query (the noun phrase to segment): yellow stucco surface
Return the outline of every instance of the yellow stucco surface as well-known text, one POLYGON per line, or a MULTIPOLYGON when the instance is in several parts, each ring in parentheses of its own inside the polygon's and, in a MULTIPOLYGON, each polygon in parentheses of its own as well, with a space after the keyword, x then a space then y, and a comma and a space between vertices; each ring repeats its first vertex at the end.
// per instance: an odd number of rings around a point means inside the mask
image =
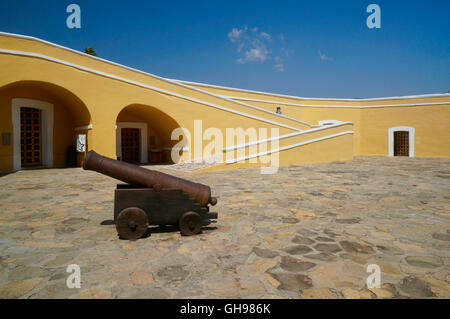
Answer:
POLYGON ((191 84, 196 87, 202 88, 219 95, 231 97, 237 100, 270 110, 275 111, 277 106, 281 107, 283 114, 314 124, 324 120, 331 120, 350 121, 354 123, 354 155, 388 155, 388 132, 389 128, 401 126, 411 127, 415 129, 415 156, 424 157, 450 157, 450 94, 443 94, 439 96, 426 96, 368 99, 355 100, 351 99, 345 100, 298 98, 253 92, 247 92, 229 88, 219 88, 196 84, 191 84))
MULTIPOLYGON (((54 109, 53 146, 53 162, 55 167, 65 166, 67 147, 75 144, 76 133, 86 133, 88 150, 92 149, 106 156, 116 158, 116 124, 122 122, 146 123, 148 130, 146 138, 155 136, 155 147, 170 149, 178 142, 171 140, 171 132, 178 127, 185 128, 195 135, 194 122, 201 119, 203 129, 218 128, 225 137, 226 128, 261 129, 277 128, 280 136, 307 130, 305 134, 279 140, 279 146, 283 147, 348 131, 353 133, 329 138, 278 152, 280 165, 353 159, 353 155, 388 155, 388 129, 397 126, 406 126, 415 128, 415 156, 450 157, 450 135, 448 123, 450 119, 450 95, 395 98, 366 100, 307 99, 194 84, 171 81, 68 50, 39 40, 0 34, 0 132, 12 134, 14 130, 12 121, 11 104, 13 98, 24 98, 51 103, 54 109), (311 133, 322 120, 337 120, 351 123, 311 133), (282 106, 283 116, 274 113, 277 106, 282 106), (368 106, 385 106, 373 108, 368 106)), ((0 145, 0 171, 13 171, 13 143, 9 145, 0 145)), ((217 165, 214 169, 223 169, 255 166, 246 159, 238 163, 217 165)), ((202 155, 191 150, 183 153, 182 160, 200 159, 202 155)), ((223 147, 232 146, 237 142, 224 140, 223 147)), ((246 146, 246 156, 255 154, 254 150, 246 146)), ((196 136, 191 136, 191 145, 196 136)), ((78 163, 83 159, 79 154, 78 163)), ((215 150, 218 155, 223 150, 215 150)))

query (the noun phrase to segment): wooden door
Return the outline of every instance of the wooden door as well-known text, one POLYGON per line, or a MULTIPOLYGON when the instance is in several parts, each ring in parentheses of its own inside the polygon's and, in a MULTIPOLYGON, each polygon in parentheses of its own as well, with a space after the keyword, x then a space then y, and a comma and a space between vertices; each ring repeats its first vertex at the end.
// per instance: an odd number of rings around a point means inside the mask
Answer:
POLYGON ((409 156, 409 132, 407 131, 398 131, 394 132, 394 156, 409 156))
POLYGON ((121 133, 121 138, 122 160, 130 163, 140 163, 140 129, 136 128, 122 128, 121 133))
POLYGON ((41 110, 33 108, 21 107, 20 110, 21 139, 21 165, 25 167, 28 166, 38 166, 42 165, 42 147, 41 114, 41 110))

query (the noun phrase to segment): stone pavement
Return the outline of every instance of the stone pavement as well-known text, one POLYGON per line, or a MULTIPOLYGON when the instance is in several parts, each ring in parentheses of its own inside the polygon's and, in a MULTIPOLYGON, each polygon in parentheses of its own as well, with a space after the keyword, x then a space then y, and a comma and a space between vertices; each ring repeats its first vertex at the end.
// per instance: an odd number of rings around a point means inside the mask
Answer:
POLYGON ((201 173, 183 172, 154 167, 166 172, 211 186, 220 201, 212 210, 219 212, 219 220, 203 230, 202 235, 182 237, 176 229, 152 227, 144 238, 132 242, 119 239, 113 224, 113 193, 116 181, 100 174, 78 168, 22 171, 0 177, 0 298, 400 298, 419 297, 450 298, 450 159, 359 157, 355 161, 283 167, 275 175, 260 175, 257 169, 201 173), (81 268, 81 288, 68 289, 66 285, 68 264, 78 264, 81 268), (368 289, 366 284, 368 264, 377 264, 381 269, 381 288, 368 289))

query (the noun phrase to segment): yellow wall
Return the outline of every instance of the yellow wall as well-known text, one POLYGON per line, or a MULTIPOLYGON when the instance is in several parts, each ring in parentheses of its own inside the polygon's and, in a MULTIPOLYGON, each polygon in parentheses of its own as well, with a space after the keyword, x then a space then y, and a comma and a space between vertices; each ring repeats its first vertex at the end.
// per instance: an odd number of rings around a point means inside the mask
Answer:
MULTIPOLYGON (((354 154, 368 156, 375 155, 388 156, 388 128, 400 126, 413 127, 415 131, 415 148, 414 157, 450 157, 450 104, 427 105, 423 106, 415 104, 450 102, 450 95, 446 98, 429 98, 379 101, 375 104, 371 101, 362 104, 372 105, 414 104, 410 106, 385 107, 367 108, 363 106, 356 108, 308 107, 302 107, 290 105, 282 105, 283 113, 315 125, 322 120, 331 120, 350 121, 354 123, 354 154)), ((273 108, 274 104, 251 102, 256 105, 269 107, 273 108)))
MULTIPOLYGON (((121 110, 131 104, 146 105, 157 109, 168 117, 176 120, 180 126, 194 132, 194 120, 202 120, 204 129, 211 127, 218 127, 224 130, 228 127, 263 127, 270 128, 275 125, 256 119, 250 118, 224 110, 201 104, 183 98, 157 92, 153 90, 79 70, 72 67, 40 59, 4 54, 0 54, 0 88, 23 81, 32 82, 38 87, 47 87, 49 83, 60 89, 50 93, 53 97, 45 96, 41 100, 50 102, 61 97, 63 92, 70 91, 87 110, 90 123, 80 123, 80 125, 92 124, 93 130, 89 131, 88 138, 89 149, 94 149, 101 154, 114 158, 116 145, 115 128, 117 117, 121 110)), ((12 170, 11 151, 5 150, 1 170, 12 170)), ((220 106, 225 107, 233 105, 232 109, 240 112, 247 111, 244 107, 223 100, 220 106)), ((5 112, 3 117, 10 118, 10 103, 6 102, 3 109, 5 112)), ((279 127, 281 135, 294 131, 290 128, 279 127)), ((189 89, 176 87, 175 94, 180 94, 189 89)), ((167 124, 165 134, 171 133, 172 126, 167 124)), ((5 129, 11 130, 11 127, 7 128, 10 122, 5 121, 5 129)), ((47 51, 49 55, 54 48, 49 47, 47 51)), ((81 107, 76 106, 73 111, 81 110, 81 107)), ((93 61, 99 63, 98 70, 103 62, 93 61)), ((193 97, 199 95, 194 92, 193 97)), ((17 43, 22 43, 18 39, 17 43)), ((204 96, 209 98, 209 94, 204 96)), ((164 127, 164 123, 159 124, 164 127)))
MULTIPOLYGON (((450 95, 437 97, 407 97, 400 99, 356 100, 308 99, 242 91, 235 89, 214 88, 191 84, 183 85, 145 74, 35 40, 0 35, 0 49, 43 55, 47 58, 0 53, 0 132, 12 132, 11 113, 11 99, 21 97, 46 101, 55 105, 54 150, 54 163, 56 167, 65 165, 66 147, 75 143, 75 127, 91 124, 94 129, 85 131, 88 135, 88 148, 110 157, 116 158, 116 138, 115 125, 117 121, 144 122, 148 123, 149 135, 157 136, 157 146, 173 146, 177 141, 170 141, 170 133, 177 125, 194 133, 194 120, 203 120, 203 130, 215 126, 225 133, 226 128, 278 128, 281 135, 309 129, 322 120, 352 121, 354 133, 318 143, 280 152, 280 160, 284 165, 313 161, 350 159, 353 155, 387 155, 387 129, 394 126, 413 126, 416 130, 415 156, 450 156, 450 146, 448 126, 450 105, 367 108, 363 107, 374 105, 418 103, 450 103, 450 95), (310 124, 303 124, 275 114, 276 106, 282 106, 284 115, 310 124), (124 79, 116 79, 96 74, 91 70, 107 73, 124 79), (227 95, 241 98, 234 101, 213 94, 227 95), (243 105, 238 102, 252 105, 258 109, 243 105), (65 62, 80 66, 66 65, 59 62, 65 62), (249 101, 245 99, 257 99, 262 101, 249 101), (290 105, 280 105, 276 103, 286 103, 290 105), (132 80, 139 83, 126 83, 132 80), (83 70, 79 67, 93 69, 83 70)), ((12 146, 0 146, 0 170, 12 170, 12 146)), ((322 135, 332 134, 332 128, 322 135)))
POLYGON ((414 97, 347 100, 318 99, 286 97, 276 95, 241 91, 237 89, 217 88, 194 84, 189 84, 217 94, 233 97, 238 97, 237 100, 270 110, 275 111, 277 106, 281 107, 283 114, 287 115, 312 124, 316 124, 322 120, 331 120, 350 121, 354 123, 354 155, 388 155, 388 129, 393 127, 402 126, 413 127, 415 131, 415 157, 450 157, 450 151, 450 95, 436 96, 420 96, 414 97), (368 107, 386 105, 386 107, 368 107), (435 105, 420 105, 431 103, 435 105), (400 106, 408 103, 410 106, 400 106), (315 107, 311 105, 319 105, 322 107, 315 107), (341 106, 339 107, 325 107, 327 106, 341 106), (259 101, 248 100, 254 99, 259 101))
MULTIPOLYGON (((290 149, 279 152, 279 166, 295 165, 307 163, 332 162, 339 161, 348 161, 353 159, 353 139, 351 134, 347 134, 331 139, 324 140, 305 145, 304 146, 290 149)), ((250 168, 265 167, 269 166, 268 164, 252 163, 249 159, 238 163, 226 164, 226 163, 200 170, 203 172, 227 169, 237 169, 250 168)))
POLYGON ((421 157, 450 157, 450 105, 435 105, 431 106, 402 107, 388 108, 367 108, 361 110, 361 155, 381 155, 386 156, 388 153, 388 129, 397 126, 402 126, 413 127, 415 131, 414 156, 421 157))
MULTIPOLYGON (((246 107, 234 102, 203 92, 195 90, 167 81, 155 76, 152 76, 127 69, 92 57, 78 54, 70 51, 33 40, 23 39, 0 35, 0 48, 10 50, 29 52, 44 55, 56 59, 69 62, 78 65, 124 78, 161 89, 170 91, 188 97, 219 105, 230 109, 247 113, 254 116, 263 116, 270 120, 276 120, 284 124, 293 125, 292 121, 281 118, 275 114, 270 114, 246 107)), ((99 87, 103 90, 104 85, 98 86, 90 85, 88 89, 94 93, 99 93, 99 87)), ((69 78, 67 71, 60 75, 69 83, 73 81, 71 74, 69 78)), ((26 68, 21 65, 20 70, 35 71, 35 69, 26 68)), ((39 60, 39 64, 48 65, 48 63, 43 63, 43 60, 39 60)), ((43 73, 52 73, 56 75, 52 70, 48 70, 43 73)), ((84 87, 89 82, 83 82, 84 87)), ((128 100, 132 95, 127 95, 128 100)), ((117 95, 121 93, 116 91, 117 95)), ((129 101, 126 105, 130 104, 129 101)), ((66 87, 66 85, 61 86, 66 87)))

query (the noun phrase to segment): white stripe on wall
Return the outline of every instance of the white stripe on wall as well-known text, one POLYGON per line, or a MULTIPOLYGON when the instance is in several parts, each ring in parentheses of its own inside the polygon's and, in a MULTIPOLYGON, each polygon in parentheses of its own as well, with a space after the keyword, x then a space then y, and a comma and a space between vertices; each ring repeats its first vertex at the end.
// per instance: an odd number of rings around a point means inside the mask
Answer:
POLYGON ((234 150, 251 146, 265 143, 273 141, 287 138, 291 137, 319 131, 332 128, 338 127, 344 125, 351 124, 355 124, 352 122, 341 122, 336 124, 318 127, 318 128, 309 129, 304 131, 287 134, 274 137, 251 142, 232 146, 225 148, 222 149, 223 152, 231 151, 234 150))
POLYGON ((343 101, 373 101, 382 100, 416 98, 441 97, 450 97, 450 93, 423 94, 416 95, 398 96, 387 97, 371 98, 351 99, 353 98, 321 98, 307 97, 303 97, 273 93, 268 92, 251 90, 229 87, 202 83, 190 81, 180 80, 174 79, 170 79, 170 80, 192 85, 196 85, 200 86, 226 90, 257 94, 287 98, 303 100, 315 100, 322 101, 326 100, 343 101))
POLYGON ((287 125, 270 120, 255 116, 242 112, 234 110, 221 106, 215 104, 192 98, 169 91, 161 89, 138 82, 130 80, 117 76, 78 65, 68 62, 43 55, 35 53, 26 52, 9 50, 4 49, 0 49, 0 53, 7 54, 32 57, 37 58, 57 63, 95 74, 127 83, 133 85, 152 90, 161 93, 173 96, 193 102, 215 108, 232 113, 249 118, 264 122, 278 126, 287 128, 296 131, 301 131, 300 129, 287 125))
POLYGON ((291 106, 304 107, 330 108, 372 108, 395 107, 418 106, 446 105, 450 104, 450 102, 438 102, 420 103, 398 104, 369 105, 363 106, 339 105, 325 105, 303 104, 297 104, 293 103, 281 102, 269 100, 254 99, 250 98, 235 97, 227 96, 228 98, 232 99, 249 101, 266 103, 271 104, 275 104, 291 106))
POLYGON ((272 150, 259 153, 246 156, 235 159, 227 160, 225 163, 230 164, 261 156, 268 155, 273 153, 282 151, 296 147, 328 139, 348 134, 352 134, 355 132, 353 131, 346 131, 327 136, 314 139, 286 146, 272 150))
POLYGON ((16 34, 8 33, 4 32, 0 32, 0 36, 6 36, 24 39, 39 42, 61 49, 74 53, 109 64, 116 66, 135 72, 178 86, 186 88, 220 99, 225 100, 232 103, 241 105, 250 108, 264 112, 269 113, 272 115, 288 119, 308 126, 312 126, 310 124, 291 117, 273 112, 251 105, 230 99, 217 94, 181 83, 178 81, 165 78, 120 64, 104 59, 81 52, 47 41, 38 38, 16 34))

